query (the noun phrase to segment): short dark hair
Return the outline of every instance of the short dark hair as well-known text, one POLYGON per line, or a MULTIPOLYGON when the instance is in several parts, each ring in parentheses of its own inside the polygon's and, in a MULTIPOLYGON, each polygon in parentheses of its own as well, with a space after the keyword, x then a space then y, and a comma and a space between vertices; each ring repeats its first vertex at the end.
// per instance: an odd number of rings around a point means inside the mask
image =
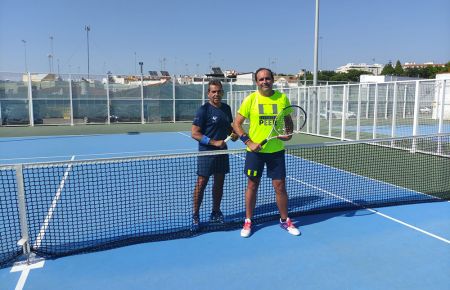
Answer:
POLYGON ((221 81, 214 79, 215 80, 210 80, 208 83, 208 93, 210 90, 210 86, 215 85, 213 86, 218 86, 222 89, 221 90, 223 89, 223 85, 222 85, 221 81))
POLYGON ((257 81, 257 75, 260 71, 265 70, 267 70, 270 74, 273 81, 274 79, 274 75, 272 71, 270 69, 266 68, 260 68, 256 70, 255 74, 254 78, 255 76, 255 81, 257 81))

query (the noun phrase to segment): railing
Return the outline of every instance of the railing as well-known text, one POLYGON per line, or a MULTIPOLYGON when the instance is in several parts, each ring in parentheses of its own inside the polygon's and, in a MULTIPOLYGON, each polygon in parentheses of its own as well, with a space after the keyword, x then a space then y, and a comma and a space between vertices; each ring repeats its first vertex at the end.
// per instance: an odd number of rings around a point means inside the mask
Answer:
MULTIPOLYGON (((0 73, 0 125, 4 126, 13 125, 69 125, 93 123, 144 123, 181 122, 192 121, 198 108, 207 100, 207 84, 209 79, 201 78, 196 82, 189 84, 185 84, 174 81, 175 77, 168 77, 153 79, 146 77, 141 79, 141 76, 127 77, 127 81, 113 81, 112 77, 107 75, 90 75, 89 79, 84 75, 70 75, 40 74, 0 73)), ((235 90, 251 89, 253 86, 235 84, 233 79, 221 79, 225 93, 235 90)))
MULTIPOLYGON (((450 80, 424 80, 336 85, 309 87, 305 86, 281 89, 289 98, 292 104, 298 104, 306 110, 308 115, 308 122, 304 130, 311 134, 335 138, 342 140, 354 140, 393 137, 412 136, 450 132, 450 80)), ((242 100, 253 91, 234 91, 228 94, 233 113, 237 111, 242 100)))
MULTIPOLYGON (((10 73, 0 73, 0 125, 69 125, 99 123, 105 124, 116 123, 128 123, 192 122, 197 108, 207 100, 207 79, 201 79, 197 82, 186 84, 174 81, 174 77, 153 80, 139 76, 129 77, 126 82, 112 81, 111 76, 103 75, 90 76, 90 80, 83 75, 46 75, 10 73)), ((302 86, 278 89, 287 94, 292 103, 304 107, 308 114, 308 123, 304 129, 307 133, 347 140, 409 136, 450 132, 450 80, 415 80, 409 81, 311 86, 302 86)), ((254 90, 254 86, 237 85, 232 79, 223 79, 224 99, 232 108, 233 115, 237 112, 243 99, 254 90)))

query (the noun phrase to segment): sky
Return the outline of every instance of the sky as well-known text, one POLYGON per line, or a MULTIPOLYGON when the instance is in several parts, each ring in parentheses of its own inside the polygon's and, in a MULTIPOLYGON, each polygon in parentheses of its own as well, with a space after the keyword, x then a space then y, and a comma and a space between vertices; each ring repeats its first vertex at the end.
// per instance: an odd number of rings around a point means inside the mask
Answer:
MULTIPOLYGON (((314 63, 314 38, 315 0, 285 0, 281 1, 249 0, 210 1, 202 0, 146 0, 121 1, 77 0, 73 1, 41 0, 0 0, 0 72, 23 72, 27 69, 32 72, 87 73, 89 56, 89 74, 103 74, 109 71, 115 74, 129 74, 140 73, 138 62, 143 62, 143 72, 165 70, 172 74, 204 74, 209 72, 211 67, 218 66, 225 70, 235 70, 241 73, 253 71, 260 67, 268 67, 279 73, 297 73, 302 69, 312 71, 314 63), (88 52, 86 25, 90 27, 88 52), (49 61, 49 53, 52 57, 53 65, 49 61)), ((450 61, 450 0, 320 0, 319 35, 319 70, 333 70, 348 63, 377 63, 384 64, 397 61, 422 63, 426 62, 445 63, 450 61)))

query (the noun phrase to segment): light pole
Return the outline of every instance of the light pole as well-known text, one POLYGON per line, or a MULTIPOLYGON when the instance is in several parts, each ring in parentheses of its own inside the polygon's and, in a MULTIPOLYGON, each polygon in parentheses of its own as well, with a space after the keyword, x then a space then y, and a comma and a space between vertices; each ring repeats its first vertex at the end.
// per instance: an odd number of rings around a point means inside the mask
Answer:
POLYGON ((137 67, 136 64, 137 66, 137 61, 136 52, 134 52, 134 74, 137 75, 137 67))
POLYGON ((25 40, 21 40, 24 45, 24 53, 25 59, 24 57, 25 63, 25 72, 28 72, 27 59, 27 49, 26 45, 27 41, 25 40))
POLYGON ((323 36, 320 36, 319 38, 319 42, 320 54, 318 64, 319 70, 321 69, 319 68, 324 66, 323 61, 323 36))
POLYGON ((141 82, 143 79, 143 62, 139 62, 140 68, 141 78, 141 82))
POLYGON ((316 86, 317 84, 318 63, 318 50, 319 42, 318 44, 319 28, 319 0, 316 0, 315 19, 315 35, 314 46, 315 44, 314 53, 314 68, 313 85, 316 86))
POLYGON ((50 50, 49 59, 50 73, 53 73, 54 69, 53 60, 54 55, 53 48, 53 38, 54 40, 53 36, 51 36, 49 37, 50 41, 50 50))
POLYGON ((304 73, 304 85, 306 88, 307 82, 307 73, 306 69, 303 69, 304 73))
POLYGON ((88 81, 90 78, 90 67, 89 50, 89 31, 91 30, 90 25, 85 25, 85 30, 87 34, 87 67, 88 77, 88 81))

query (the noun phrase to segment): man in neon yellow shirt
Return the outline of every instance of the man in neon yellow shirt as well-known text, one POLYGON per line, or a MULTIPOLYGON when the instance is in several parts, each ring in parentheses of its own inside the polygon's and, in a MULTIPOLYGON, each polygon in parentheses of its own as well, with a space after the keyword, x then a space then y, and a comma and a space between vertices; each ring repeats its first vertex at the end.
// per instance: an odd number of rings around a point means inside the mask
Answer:
POLYGON ((300 232, 288 217, 288 196, 286 190, 286 169, 285 162, 284 145, 283 141, 289 140, 292 137, 281 136, 271 139, 262 147, 260 143, 270 135, 273 126, 273 122, 278 112, 290 105, 289 99, 283 93, 273 90, 274 77, 272 71, 266 68, 260 68, 255 73, 255 79, 259 90, 247 96, 243 101, 233 124, 234 130, 240 137, 247 147, 247 152, 244 171, 248 178, 247 188, 245 192, 246 216, 245 222, 241 234, 242 238, 251 236, 251 220, 256 203, 256 196, 265 164, 267 167, 267 176, 272 178, 272 182, 276 195, 276 200, 278 208, 280 212, 280 226, 291 234, 300 236, 300 232), (248 136, 244 131, 242 125, 246 119, 249 119, 250 125, 248 136))

